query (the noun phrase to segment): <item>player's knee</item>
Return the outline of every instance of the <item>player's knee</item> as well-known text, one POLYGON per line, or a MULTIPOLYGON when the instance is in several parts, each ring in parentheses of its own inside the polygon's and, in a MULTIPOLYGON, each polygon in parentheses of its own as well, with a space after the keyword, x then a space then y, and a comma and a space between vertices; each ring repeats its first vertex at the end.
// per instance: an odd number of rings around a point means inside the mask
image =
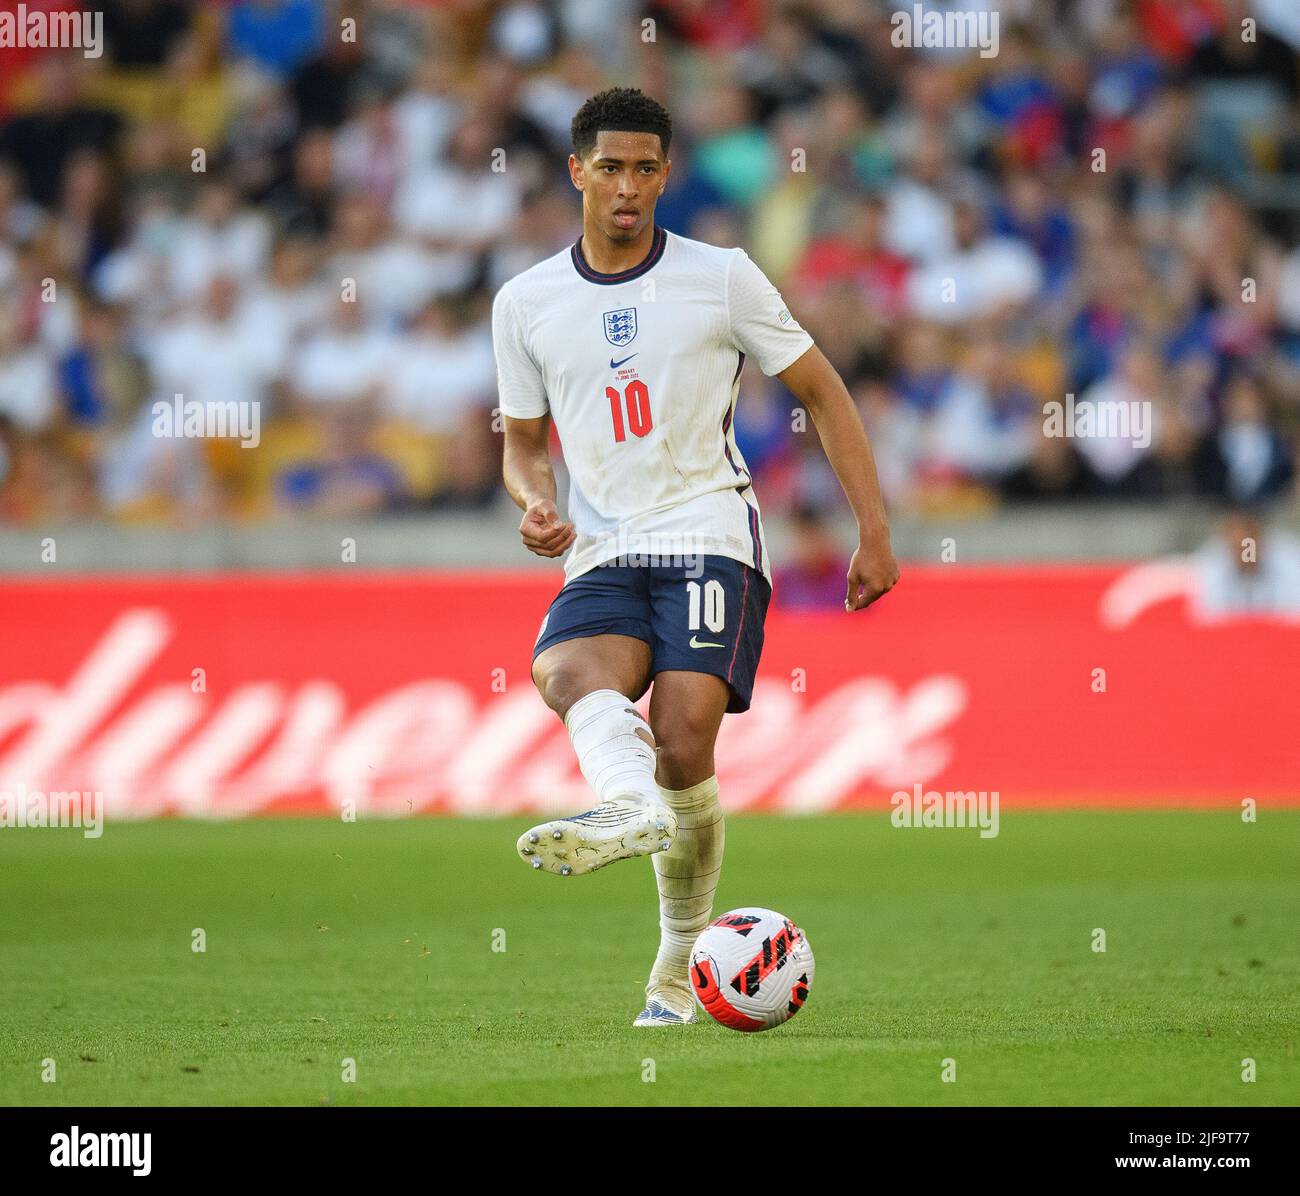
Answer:
POLYGON ((707 779, 715 773, 712 744, 693 744, 689 745, 673 744, 665 745, 661 743, 657 753, 656 777, 660 785, 669 790, 689 789, 707 779))
POLYGON ((702 704, 691 704, 684 702, 667 710, 658 712, 654 725, 655 735, 661 746, 667 743, 684 753, 706 747, 711 748, 718 732, 718 719, 715 711, 702 704))
POLYGON ((688 715, 675 717, 667 725, 656 726, 655 731, 658 748, 658 772, 665 787, 674 789, 687 788, 708 778, 713 772, 713 757, 715 729, 711 719, 693 719, 688 715))
POLYGON ((544 701, 562 720, 572 705, 587 694, 597 689, 607 688, 582 661, 562 659, 554 662, 548 662, 541 668, 534 667, 533 680, 544 701))
POLYGON ((580 695, 577 691, 579 687, 579 670, 567 662, 559 662, 542 667, 534 666, 533 681, 545 703, 562 718, 573 703, 580 695))

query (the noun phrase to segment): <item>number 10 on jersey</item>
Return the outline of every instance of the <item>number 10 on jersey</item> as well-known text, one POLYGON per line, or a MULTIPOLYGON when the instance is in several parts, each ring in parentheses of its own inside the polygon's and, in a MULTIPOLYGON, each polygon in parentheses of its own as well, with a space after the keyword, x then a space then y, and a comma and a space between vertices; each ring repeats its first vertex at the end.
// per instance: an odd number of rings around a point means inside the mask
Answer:
POLYGON ((628 384, 623 395, 613 386, 606 386, 606 394, 610 402, 615 442, 625 442, 628 428, 635 437, 645 437, 653 426, 648 390, 643 380, 635 379, 628 384), (622 413, 626 408, 626 425, 622 413))

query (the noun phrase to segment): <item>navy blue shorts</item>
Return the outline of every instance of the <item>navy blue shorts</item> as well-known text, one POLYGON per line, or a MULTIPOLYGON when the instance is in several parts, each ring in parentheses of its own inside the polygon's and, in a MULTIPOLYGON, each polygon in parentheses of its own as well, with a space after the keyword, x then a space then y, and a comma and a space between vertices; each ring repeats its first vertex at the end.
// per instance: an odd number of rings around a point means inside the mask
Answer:
POLYGON ((764 637, 764 621, 772 590, 762 573, 732 558, 710 555, 695 558, 692 565, 601 565, 569 581, 553 601, 542 624, 532 657, 559 642, 605 634, 618 634, 641 639, 652 648, 652 673, 681 670, 717 675, 725 680, 732 691, 727 712, 743 712, 749 707, 764 637))

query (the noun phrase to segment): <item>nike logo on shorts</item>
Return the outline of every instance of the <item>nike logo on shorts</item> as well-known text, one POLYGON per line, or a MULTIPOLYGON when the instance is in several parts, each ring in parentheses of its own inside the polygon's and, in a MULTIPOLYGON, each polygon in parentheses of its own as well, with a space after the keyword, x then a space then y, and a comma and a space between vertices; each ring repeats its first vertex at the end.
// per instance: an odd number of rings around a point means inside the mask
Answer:
POLYGON ((694 634, 689 642, 689 646, 694 649, 703 648, 724 648, 725 644, 708 642, 700 642, 694 634))

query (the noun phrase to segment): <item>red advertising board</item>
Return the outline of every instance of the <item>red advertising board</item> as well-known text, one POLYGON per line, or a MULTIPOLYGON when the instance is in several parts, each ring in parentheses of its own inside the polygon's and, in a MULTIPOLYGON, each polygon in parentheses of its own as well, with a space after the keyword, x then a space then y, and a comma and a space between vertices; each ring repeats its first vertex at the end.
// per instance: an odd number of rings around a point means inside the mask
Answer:
MULTIPOLYGON (((585 808, 588 796, 560 722, 544 708, 529 681, 530 649, 559 574, 341 573, 6 580, 0 591, 0 792, 75 791, 100 794, 108 818, 171 814, 224 817, 263 813, 335 813, 353 802, 359 814, 488 813, 585 808)), ((866 613, 771 613, 753 709, 725 720, 717 756, 725 807, 805 812, 886 805, 899 790, 997 791, 1003 808, 1085 805, 1237 805, 1244 799, 1300 805, 1300 627, 1262 616, 1200 624, 1187 598, 1191 574, 1178 563, 1155 567, 907 567, 898 589, 866 613)))

